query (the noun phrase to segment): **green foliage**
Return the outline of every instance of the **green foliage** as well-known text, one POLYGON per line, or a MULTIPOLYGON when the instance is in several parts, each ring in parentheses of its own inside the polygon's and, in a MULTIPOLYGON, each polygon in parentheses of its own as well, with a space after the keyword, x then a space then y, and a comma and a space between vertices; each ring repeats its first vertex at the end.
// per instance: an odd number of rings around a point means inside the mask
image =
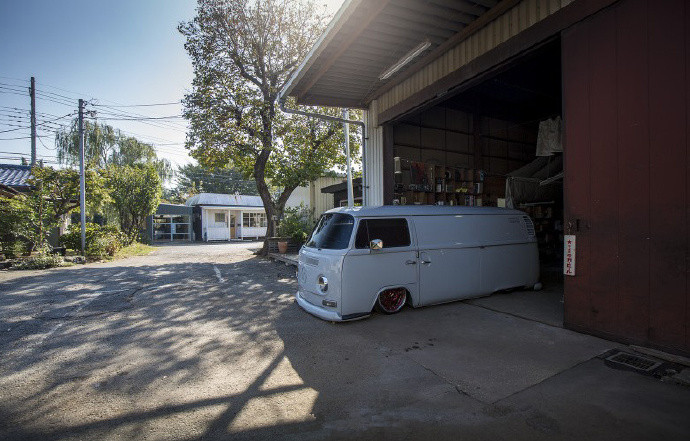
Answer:
MULTIPOLYGON (((155 168, 163 180, 169 179, 172 175, 172 168, 168 160, 158 158, 154 147, 125 134, 109 125, 95 122, 84 121, 85 143, 85 157, 87 169, 104 169, 110 165, 131 166, 148 164, 155 168)), ((79 147, 78 120, 74 119, 69 130, 58 132, 56 136, 57 156, 60 163, 73 166, 79 166, 79 147)))
POLYGON ((51 254, 45 250, 40 253, 24 259, 20 259, 13 263, 11 269, 16 270, 24 270, 43 269, 62 266, 64 264, 64 260, 60 255, 51 254))
MULTIPOLYGON (((185 48, 192 59, 195 76, 191 93, 184 98, 185 116, 189 121, 188 144, 194 157, 205 167, 234 167, 243 174, 254 178, 268 216, 281 215, 284 205, 294 188, 312 181, 337 164, 344 164, 342 125, 317 119, 285 114, 278 111, 276 101, 279 92, 321 33, 325 26, 325 14, 318 12, 313 1, 296 1, 266 0, 259 2, 248 0, 198 0, 197 16, 190 22, 182 23, 178 29, 186 38, 185 48), (283 188, 279 195, 271 194, 269 184, 283 188)), ((337 109, 302 108, 338 116, 337 109)), ((352 152, 355 158, 358 144, 353 132, 352 152)), ((273 226, 270 222, 267 235, 273 235, 273 226)))
MULTIPOLYGON (((31 173, 31 178, 27 181, 34 187, 33 196, 41 196, 47 205, 47 213, 55 223, 64 215, 79 207, 80 193, 80 182, 79 171, 72 169, 55 169, 51 167, 33 167, 31 173)), ((102 172, 94 170, 85 170, 85 189, 88 196, 86 200, 87 204, 87 210, 94 211, 101 209, 110 200, 102 172)))
MULTIPOLYGON (((44 246, 51 229, 57 226, 62 216, 67 214, 79 206, 79 176, 76 171, 68 169, 54 169, 50 167, 33 167, 28 182, 33 188, 30 193, 12 198, 0 198, 0 242, 6 255, 17 255, 17 248, 24 248, 29 251, 44 246)), ((89 171, 86 175, 86 188, 90 207, 95 208, 102 206, 109 198, 103 187, 103 180, 100 174, 94 171, 89 171)))
POLYGON ((285 208, 283 217, 278 227, 278 235, 281 237, 289 237, 296 242, 301 243, 305 241, 312 230, 315 224, 314 218, 310 210, 300 203, 300 206, 295 208, 285 208))
POLYGON ((145 218, 156 211, 161 199, 162 191, 161 180, 155 168, 149 165, 135 167, 129 166, 110 166, 107 171, 107 182, 106 186, 109 191, 120 225, 121 231, 132 241, 136 239, 145 227, 145 218))
MULTIPOLYGON (((97 257, 102 258, 108 256, 114 256, 117 251, 128 244, 127 237, 114 226, 102 226, 92 223, 87 223, 85 230, 86 247, 85 254, 90 257, 97 257)), ((68 232, 60 237, 60 243, 67 248, 75 250, 81 250, 81 228, 80 224, 73 224, 68 227, 68 232)))
POLYGON ((25 196, 21 195, 13 198, 4 197, 0 197, 0 246, 2 246, 2 251, 6 258, 13 258, 24 253, 27 247, 34 243, 37 240, 36 233, 32 227, 35 216, 30 207, 25 196))

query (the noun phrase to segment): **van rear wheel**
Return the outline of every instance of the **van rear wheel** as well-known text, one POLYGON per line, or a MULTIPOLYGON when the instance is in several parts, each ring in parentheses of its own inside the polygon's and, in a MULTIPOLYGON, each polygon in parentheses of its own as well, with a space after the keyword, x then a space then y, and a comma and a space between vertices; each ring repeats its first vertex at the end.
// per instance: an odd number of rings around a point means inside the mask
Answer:
POLYGON ((399 312, 405 304, 407 297, 407 291, 403 288, 396 288, 392 289, 389 289, 382 292, 378 295, 376 303, 376 309, 380 312, 386 314, 393 314, 399 312))

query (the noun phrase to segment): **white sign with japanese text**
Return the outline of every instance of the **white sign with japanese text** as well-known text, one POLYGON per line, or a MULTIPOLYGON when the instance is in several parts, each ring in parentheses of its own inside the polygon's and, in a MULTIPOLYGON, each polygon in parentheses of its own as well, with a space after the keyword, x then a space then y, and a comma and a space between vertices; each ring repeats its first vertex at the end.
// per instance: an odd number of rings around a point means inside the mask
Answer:
POLYGON ((575 276, 576 262, 576 239, 575 235, 564 235, 564 274, 570 276, 575 276))

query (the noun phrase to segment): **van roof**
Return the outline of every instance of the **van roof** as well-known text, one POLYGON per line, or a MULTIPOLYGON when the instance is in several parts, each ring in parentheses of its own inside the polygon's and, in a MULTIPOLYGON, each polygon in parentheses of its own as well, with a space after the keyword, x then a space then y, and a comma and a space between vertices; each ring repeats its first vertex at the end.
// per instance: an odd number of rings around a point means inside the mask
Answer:
POLYGON ((451 215, 523 215, 524 213, 520 211, 512 209, 492 207, 445 206, 431 205, 385 205, 383 206, 378 206, 356 207, 352 208, 344 207, 335 208, 327 211, 329 213, 346 213, 356 217, 376 217, 399 216, 428 216, 451 215))

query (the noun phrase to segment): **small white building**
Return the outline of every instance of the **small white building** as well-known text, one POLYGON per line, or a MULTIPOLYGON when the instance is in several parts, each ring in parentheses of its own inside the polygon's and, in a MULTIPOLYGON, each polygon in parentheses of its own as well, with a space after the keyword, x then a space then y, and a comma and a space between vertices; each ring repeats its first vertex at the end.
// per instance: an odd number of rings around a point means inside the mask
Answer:
POLYGON ((261 198, 257 196, 237 195, 209 193, 201 193, 190 197, 185 204, 194 208, 195 213, 199 213, 200 217, 199 226, 195 228, 197 232, 197 240, 210 241, 225 241, 233 239, 258 238, 266 236, 267 227, 267 219, 261 198))

